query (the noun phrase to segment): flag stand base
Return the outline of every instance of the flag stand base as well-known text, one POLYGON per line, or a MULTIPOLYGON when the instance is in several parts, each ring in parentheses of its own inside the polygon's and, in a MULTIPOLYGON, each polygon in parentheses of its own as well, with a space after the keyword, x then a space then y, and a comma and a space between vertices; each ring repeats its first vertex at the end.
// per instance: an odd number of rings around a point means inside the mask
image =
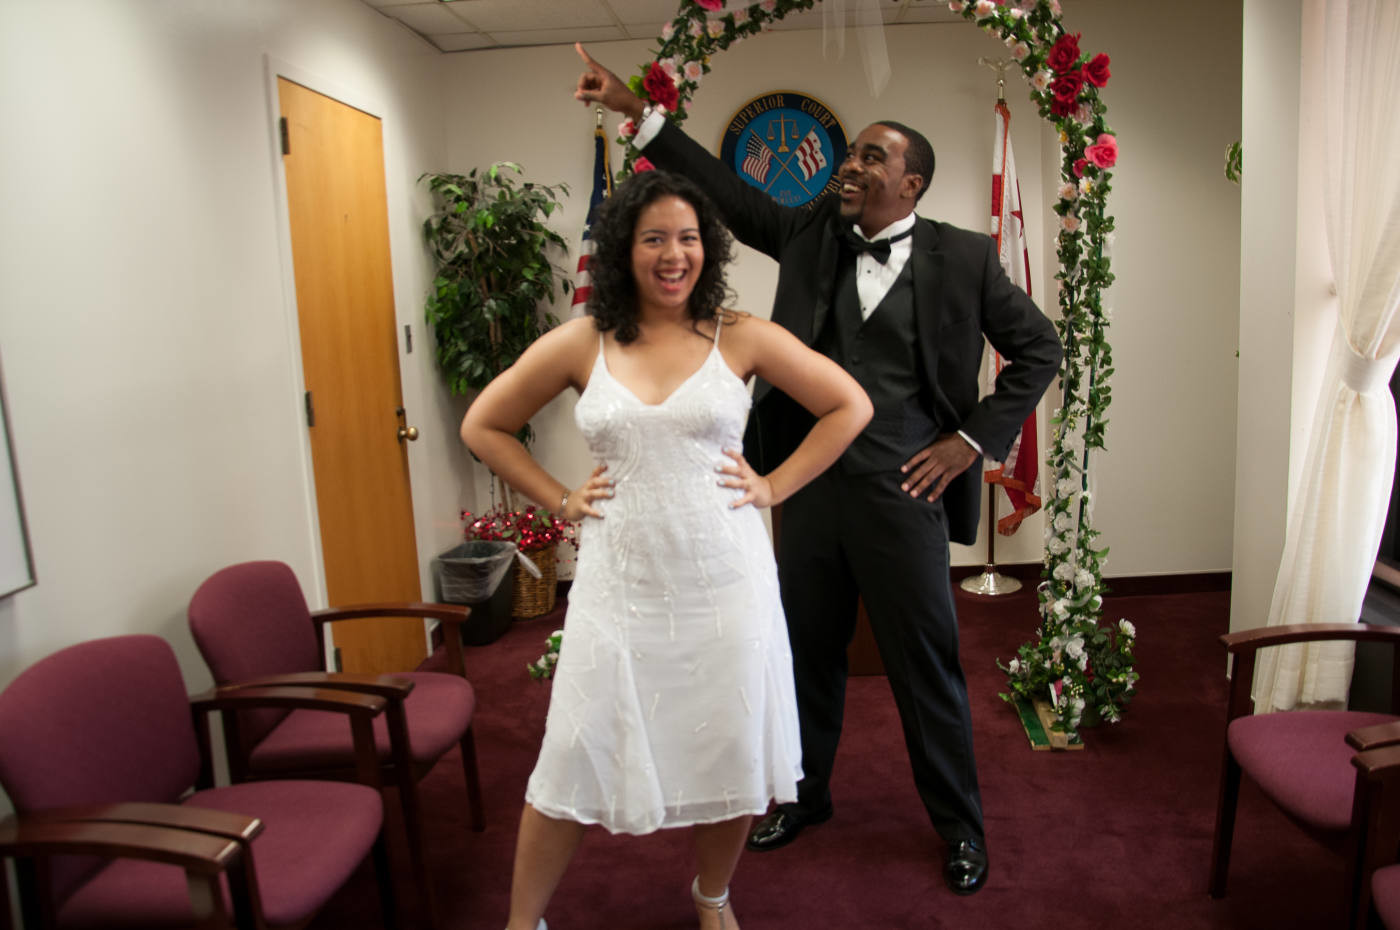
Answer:
POLYGON ((1019 590, 1022 586, 1021 582, 1014 578, 998 573, 994 564, 987 564, 980 575, 966 577, 960 583, 960 588, 970 593, 987 596, 997 596, 1011 593, 1019 590))

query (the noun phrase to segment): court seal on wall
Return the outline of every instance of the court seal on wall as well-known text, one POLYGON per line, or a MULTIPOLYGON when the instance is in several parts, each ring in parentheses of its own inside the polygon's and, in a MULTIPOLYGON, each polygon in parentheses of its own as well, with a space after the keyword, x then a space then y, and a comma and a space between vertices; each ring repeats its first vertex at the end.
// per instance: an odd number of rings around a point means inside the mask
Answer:
POLYGON ((729 122, 721 140, 720 157, 738 176, 785 206, 811 208, 824 194, 838 189, 835 173, 846 156, 848 142, 843 125, 825 104, 813 97, 793 91, 775 91, 756 96, 738 109, 729 122))

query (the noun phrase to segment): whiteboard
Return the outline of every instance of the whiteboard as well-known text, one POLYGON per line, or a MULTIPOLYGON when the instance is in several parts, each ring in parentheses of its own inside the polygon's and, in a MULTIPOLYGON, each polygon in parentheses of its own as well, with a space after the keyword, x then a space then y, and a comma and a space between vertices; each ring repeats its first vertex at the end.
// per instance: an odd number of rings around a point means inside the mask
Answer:
POLYGON ((24 515, 18 475, 15 466, 3 385, 3 372, 0 370, 0 455, 4 456, 0 469, 0 597, 5 597, 35 584, 35 580, 24 515))

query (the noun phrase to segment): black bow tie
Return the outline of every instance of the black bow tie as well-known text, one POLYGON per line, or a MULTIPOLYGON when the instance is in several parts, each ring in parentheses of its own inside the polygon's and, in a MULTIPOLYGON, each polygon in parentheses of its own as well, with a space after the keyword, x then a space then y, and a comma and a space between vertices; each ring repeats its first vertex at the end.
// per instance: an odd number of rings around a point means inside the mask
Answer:
POLYGON ((910 236, 913 230, 912 226, 908 230, 888 238, 873 241, 868 240, 856 233, 853 227, 845 229, 843 233, 843 240, 846 246, 855 254, 868 253, 877 261, 882 264, 887 263, 891 252, 891 244, 910 236))

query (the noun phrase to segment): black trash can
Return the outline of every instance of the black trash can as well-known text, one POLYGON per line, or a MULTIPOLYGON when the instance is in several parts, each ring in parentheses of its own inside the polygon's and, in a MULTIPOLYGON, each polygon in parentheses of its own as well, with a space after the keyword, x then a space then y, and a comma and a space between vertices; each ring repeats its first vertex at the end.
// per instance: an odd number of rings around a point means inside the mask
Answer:
POLYGON ((484 645, 493 642, 505 633, 512 620, 512 597, 511 570, 516 557, 515 543, 490 541, 469 541, 441 554, 433 561, 441 602, 467 605, 473 608, 471 618, 460 628, 464 645, 484 645))

